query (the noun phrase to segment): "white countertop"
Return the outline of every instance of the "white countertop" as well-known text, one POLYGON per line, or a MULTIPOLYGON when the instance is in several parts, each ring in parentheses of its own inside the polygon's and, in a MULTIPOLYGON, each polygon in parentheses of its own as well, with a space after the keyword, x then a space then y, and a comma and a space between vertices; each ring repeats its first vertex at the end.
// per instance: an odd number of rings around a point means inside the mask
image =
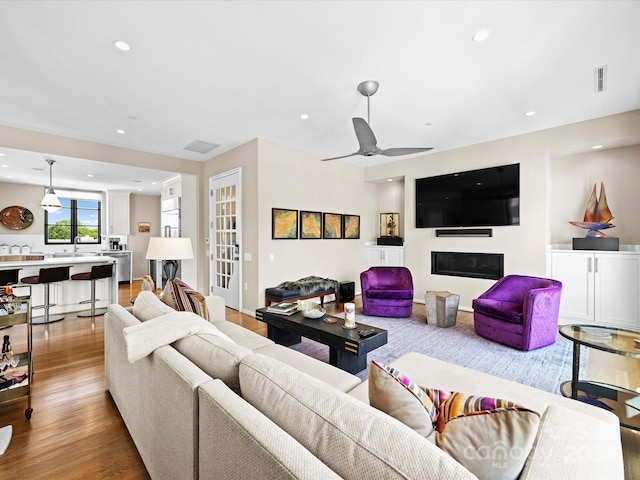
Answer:
POLYGON ((97 255, 93 256, 77 256, 44 258, 43 260, 38 260, 16 261, 0 262, 0 270, 15 268, 33 267, 62 266, 70 265, 71 266, 87 264, 95 264, 116 263, 116 260, 107 256, 97 255))

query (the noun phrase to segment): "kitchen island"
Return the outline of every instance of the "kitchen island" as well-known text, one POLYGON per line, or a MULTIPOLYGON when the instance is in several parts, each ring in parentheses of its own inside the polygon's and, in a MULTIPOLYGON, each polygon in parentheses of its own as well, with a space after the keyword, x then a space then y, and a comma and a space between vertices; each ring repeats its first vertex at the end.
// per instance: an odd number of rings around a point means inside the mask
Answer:
MULTIPOLYGON (((79 273, 90 271, 93 265, 114 264, 113 277, 96 281, 96 299, 96 308, 100 307, 104 308, 111 303, 117 303, 118 295, 118 266, 117 261, 114 257, 95 255, 78 255, 47 257, 35 254, 27 256, 0 255, 0 270, 10 270, 20 268, 19 279, 33 275, 38 275, 41 268, 64 266, 70 266, 70 276, 79 273), (16 258, 30 258, 25 260, 21 260, 16 258)), ((52 284, 50 302, 55 305, 50 308, 50 314, 60 314, 83 310, 87 308, 86 304, 81 305, 80 302, 91 299, 91 282, 69 280, 52 284)), ((33 285, 32 290, 32 306, 42 305, 44 301, 44 285, 33 285)))

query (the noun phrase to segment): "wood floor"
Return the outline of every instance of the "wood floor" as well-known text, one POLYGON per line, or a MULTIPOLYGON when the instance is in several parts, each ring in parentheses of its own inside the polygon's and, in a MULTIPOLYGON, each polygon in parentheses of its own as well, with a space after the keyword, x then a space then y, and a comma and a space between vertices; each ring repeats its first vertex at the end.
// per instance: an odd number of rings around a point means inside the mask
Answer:
MULTIPOLYGON (((48 325, 34 325, 34 378, 32 387, 32 402, 33 414, 30 422, 25 419, 26 400, 22 399, 0 405, 0 426, 11 424, 14 432, 12 441, 6 453, 0 459, 0 480, 39 479, 145 479, 149 477, 131 439, 105 386, 103 360, 103 317, 81 318, 69 313, 63 321, 48 325)), ((633 389, 640 387, 640 361, 591 350, 587 376, 633 389)), ((640 434, 623 428, 621 432, 625 458, 625 479, 640 480, 640 434)), ((259 333, 266 334, 266 325, 248 316, 227 308, 227 319, 259 333)), ((26 345, 25 326, 16 326, 0 331, 0 335, 10 335, 14 351, 21 351, 26 345)), ((130 286, 120 287, 120 303, 126 306, 139 289, 139 282, 130 286)), ((457 321, 471 322, 471 315, 461 311, 457 321)), ((424 313, 424 305, 415 304, 415 312, 424 313)), ((327 304, 329 312, 335 314, 333 304, 327 304)), ((358 297, 355 304, 360 308, 358 297)))

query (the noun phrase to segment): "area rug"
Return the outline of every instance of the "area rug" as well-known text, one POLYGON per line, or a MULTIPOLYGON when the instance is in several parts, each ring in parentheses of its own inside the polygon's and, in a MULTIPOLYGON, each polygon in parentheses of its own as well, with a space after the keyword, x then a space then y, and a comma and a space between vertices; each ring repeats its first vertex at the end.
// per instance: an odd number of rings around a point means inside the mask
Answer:
MULTIPOLYGON (((390 318, 366 316, 356 313, 356 321, 388 330, 388 343, 368 354, 367 361, 374 360, 387 364, 407 352, 418 352, 433 357, 547 391, 559 394, 561 382, 571 380, 572 368, 572 343, 561 337, 552 345, 531 351, 521 351, 496 343, 478 336, 470 324, 459 322, 453 327, 443 328, 426 324, 424 316, 415 315, 408 318, 390 318)), ((329 361, 329 347, 303 337, 301 343, 290 347, 325 362, 329 361)), ((587 352, 583 348, 581 356, 581 372, 587 367, 587 352)), ((366 369, 356 375, 364 380, 368 374, 366 369)))

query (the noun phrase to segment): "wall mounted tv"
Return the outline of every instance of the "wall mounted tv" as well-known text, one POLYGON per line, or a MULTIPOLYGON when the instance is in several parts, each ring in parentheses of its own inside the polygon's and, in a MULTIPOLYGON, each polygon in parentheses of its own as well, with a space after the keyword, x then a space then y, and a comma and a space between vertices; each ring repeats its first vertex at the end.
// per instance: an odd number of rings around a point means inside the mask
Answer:
POLYGON ((519 163, 418 179, 415 186, 416 202, 416 228, 451 227, 467 227, 519 225, 520 219, 519 207, 520 199, 519 163))

